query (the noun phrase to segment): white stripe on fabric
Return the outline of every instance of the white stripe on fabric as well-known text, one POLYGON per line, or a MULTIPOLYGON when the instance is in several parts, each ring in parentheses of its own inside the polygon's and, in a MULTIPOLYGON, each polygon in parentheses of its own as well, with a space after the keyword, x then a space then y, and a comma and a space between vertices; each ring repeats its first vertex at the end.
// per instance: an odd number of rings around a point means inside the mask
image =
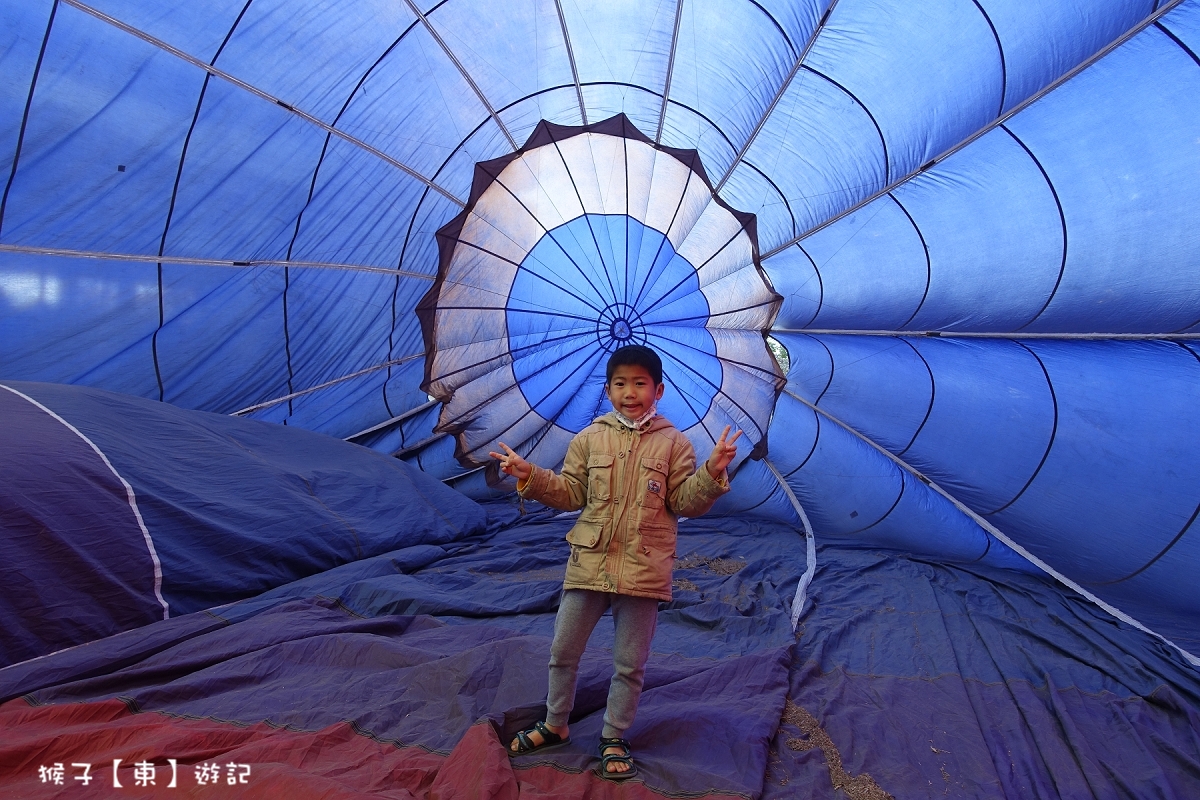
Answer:
POLYGON ((1105 602, 1056 570, 1024 548, 937 484, 910 465, 846 423, 785 388, 785 393, 855 436, 941 495, 988 532, 1027 560, 1064 585, 1072 589, 1117 619, 1157 638, 1176 650, 1193 666, 1200 667, 1200 659, 1164 636, 1152 630, 1119 609, 1105 602))
POLYGON ((782 475, 769 459, 764 459, 764 463, 774 475, 797 513, 803 526, 807 542, 807 567, 800 579, 792 602, 791 621, 793 632, 797 629, 807 598, 807 591, 815 574, 816 565, 815 538, 810 523, 804 510, 798 499, 782 475))
POLYGON ((0 388, 5 389, 29 402, 65 426, 91 447, 107 467, 125 488, 128 501, 145 541, 153 564, 155 597, 164 610, 163 619, 169 619, 169 607, 161 592, 162 580, 162 568, 153 541, 140 513, 133 488, 119 473, 98 446, 83 433, 69 422, 49 408, 25 394, 4 384, 0 384, 0 388))

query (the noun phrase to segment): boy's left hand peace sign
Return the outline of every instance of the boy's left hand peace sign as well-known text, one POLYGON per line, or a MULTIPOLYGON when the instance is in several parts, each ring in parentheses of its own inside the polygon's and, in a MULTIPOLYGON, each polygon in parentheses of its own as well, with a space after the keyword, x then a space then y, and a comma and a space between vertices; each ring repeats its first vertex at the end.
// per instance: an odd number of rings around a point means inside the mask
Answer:
POLYGON ((723 472, 736 456, 737 452, 736 440, 742 433, 741 429, 737 431, 729 438, 731 426, 726 425, 705 465, 709 473, 715 480, 719 480, 723 472))

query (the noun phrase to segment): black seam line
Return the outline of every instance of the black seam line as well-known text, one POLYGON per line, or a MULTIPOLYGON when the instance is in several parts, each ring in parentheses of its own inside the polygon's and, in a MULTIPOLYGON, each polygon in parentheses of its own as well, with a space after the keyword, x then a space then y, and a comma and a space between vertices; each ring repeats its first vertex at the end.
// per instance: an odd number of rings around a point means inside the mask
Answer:
MULTIPOLYGON (((554 148, 562 163, 565 171, 571 182, 572 188, 580 205, 587 226, 597 255, 600 259, 601 265, 604 263, 602 254, 595 231, 591 223, 590 214, 583 201, 582 196, 575 179, 575 175, 562 152, 556 139, 553 143, 554 148)), ((562 245, 530 210, 516 196, 510 189, 499 181, 499 175, 494 180, 513 196, 522 207, 558 246, 570 262, 593 290, 596 296, 602 301, 604 300, 604 294, 600 289, 565 250, 562 245)), ((609 287, 612 291, 613 302, 616 302, 615 288, 609 279, 607 269, 601 269, 602 273, 608 281, 609 287)), ((597 182, 599 179, 597 174, 597 182)), ((539 187, 541 187, 540 180, 539 187)), ((578 238, 576 242, 578 245, 578 238)))
POLYGON ((774 180, 749 160, 745 159, 742 163, 748 168, 757 173, 765 182, 769 184, 782 201, 788 213, 791 220, 791 227, 794 232, 796 228, 796 219, 789 200, 784 194, 774 180))
MULTIPOLYGON (((759 439, 765 437, 767 432, 763 429, 749 412, 720 386, 715 384, 704 375, 685 361, 673 355, 669 350, 665 350, 667 357, 679 364, 687 371, 692 373, 701 382, 709 385, 715 392, 713 399, 709 405, 716 401, 716 395, 724 396, 728 402, 739 410, 754 425, 759 439)), ((653 336, 657 338, 666 340, 715 359, 721 369, 721 380, 723 385, 725 377, 725 368, 724 359, 701 350, 691 345, 661 334, 653 334, 648 331, 646 337, 648 341, 653 336)), ((715 441, 716 439, 703 423, 703 418, 699 417, 701 423, 705 430, 715 441)), ((682 388, 678 393, 683 394, 682 388)), ((730 363, 738 363, 731 360, 730 363)))
POLYGON ((936 395, 936 382, 931 368, 927 361, 916 347, 906 338, 900 337, 901 341, 908 345, 922 362, 927 371, 930 383, 930 394, 926 412, 922 421, 913 434, 907 445, 895 454, 902 457, 913 445, 930 418, 936 395))
MULTIPOLYGON (((566 258, 592 288, 598 297, 604 298, 604 292, 590 280, 587 275, 550 229, 545 226, 538 216, 531 211, 522 199, 497 177, 493 179, 493 185, 498 185, 511 196, 537 226, 555 243, 566 258)), ((616 299, 616 291, 608 275, 608 270, 604 269, 602 273, 608 281, 614 303, 616 299)), ((485 217, 475 214, 476 217, 486 222, 498 232, 503 233, 485 217)), ((603 264, 603 258, 593 232, 593 240, 597 249, 597 253, 603 264)), ((566 170, 574 185, 574 177, 569 167, 566 170)), ((587 225, 591 231, 590 219, 587 225)), ((585 218, 587 213, 585 209, 585 218)))
POLYGON ((1000 103, 997 112, 997 116, 1003 113, 1007 90, 1007 78, 1006 59, 1000 37, 990 17, 978 0, 973 0, 974 4, 987 23, 995 40, 1000 62, 1001 72, 1000 103))
POLYGON ((281 108, 313 125, 362 149, 433 189, 461 207, 465 206, 464 202, 450 192, 412 168, 363 141, 264 91, 192 56, 147 33, 103 13, 77 0, 60 0, 65 3, 144 41, 242 89, 281 108))
POLYGON ((716 250, 700 265, 693 267, 693 273, 686 276, 669 289, 666 293, 662 294, 640 314, 644 317, 656 308, 663 301, 692 277, 697 276, 698 288, 702 290, 703 286, 699 285, 699 274, 702 269, 720 254, 741 235, 745 235, 748 241, 750 237, 743 226, 739 226, 737 230, 721 247, 716 250))
POLYGON ((237 411, 231 412, 230 416, 240 416, 285 402, 289 402, 295 398, 328 388, 334 385, 360 377, 367 374, 411 361, 424 356, 424 351, 397 359, 393 359, 386 362, 368 367, 350 374, 333 379, 324 383, 256 404, 237 411))
MULTIPOLYGON (((625 194, 625 205, 624 224, 625 228, 624 247, 624 280, 622 288, 622 300, 625 305, 629 306, 629 296, 630 280, 629 273, 630 251, 630 243, 629 224, 630 220, 629 191, 629 171, 628 148, 628 137, 621 137, 624 166, 625 194)), ((639 252, 640 248, 641 237, 639 233, 639 252)), ((642 225, 643 231, 646 226, 642 225)))
POLYGON ((1173 42, 1181 48, 1196 62, 1197 66, 1200 66, 1200 56, 1160 21, 1156 21, 1154 24, 1157 28, 1170 38, 1173 42))
POLYGON ((860 534, 882 523, 895 509, 904 495, 907 484, 907 473, 903 470, 896 468, 901 484, 899 493, 889 509, 878 519, 867 526, 844 533, 845 536, 860 534))
MULTIPOLYGON (((697 176, 694 170, 688 169, 688 176, 669 224, 667 232, 660 232, 663 237, 658 250, 648 269, 632 307, 637 308, 642 301, 646 290, 650 284, 650 280, 654 273, 653 267, 657 262, 663 248, 669 240, 669 232, 674 226, 690 187, 691 181, 697 176)), ((674 249, 674 245, 672 244, 673 257, 680 257, 674 249)), ((663 265, 663 272, 670 261, 669 259, 667 263, 663 265)))
MULTIPOLYGON (((571 332, 541 340, 535 343, 507 349, 503 352, 490 357, 433 377, 431 381, 443 381, 448 378, 473 370, 498 361, 506 360, 528 350, 544 348, 548 345, 554 344, 576 338, 584 338, 591 339, 596 334, 593 328, 565 329, 578 332, 571 332)), ((484 341, 499 341, 512 338, 508 334, 504 336, 484 341)), ((470 344, 479 344, 485 342, 475 341, 470 344)), ((495 370, 487 369, 488 374, 495 370)))
POLYGON ((931 283, 931 262, 928 244, 923 235, 922 231, 906 208, 893 194, 886 195, 899 207, 906 217, 919 237, 924 252, 926 264, 926 283, 921 300, 908 319, 899 326, 901 329, 906 328, 919 313, 927 299, 931 283))
POLYGON ((660 116, 654 141, 656 145, 660 144, 664 127, 668 102, 672 81, 683 10, 684 0, 677 0, 675 18, 667 69, 662 96, 662 102, 660 110, 660 116))
POLYGON ((584 126, 588 125, 588 120, 580 83, 579 75, 567 24, 560 0, 554 0, 566 49, 577 94, 582 123, 584 126))
MULTIPOLYGON (((1191 516, 1179 531, 1165 547, 1157 554, 1143 565, 1121 578, 1099 582, 1086 582, 1086 585, 1097 586, 1111 585, 1129 580, 1144 572, 1166 555, 1180 540, 1200 515, 1200 504, 1198 504, 1191 516)), ((1189 354, 1200 363, 1200 355, 1185 345, 1179 343, 1179 347, 1189 354)))
POLYGON ((30 115, 33 98, 40 75, 40 71, 57 12, 59 0, 54 0, 49 13, 47 25, 35 64, 20 125, 9 177, 6 183, 3 195, 0 199, 0 231, 2 231, 6 208, 10 192, 13 185, 23 147, 23 142, 30 115))
MULTIPOLYGON (((665 334, 663 326, 655 326, 653 335, 648 329, 646 339, 652 335, 672 342, 705 355, 716 358, 726 364, 734 365, 742 368, 748 372, 758 373, 770 382, 776 378, 775 372, 741 360, 709 353, 665 334)), ((666 330, 674 329, 666 326, 666 330)), ((695 330, 695 328, 687 328, 687 330, 695 330)))
MULTIPOLYGON (((190 141, 195 130, 212 74, 206 72, 197 100, 196 107, 182 146, 157 255, 161 258, 164 254, 176 204, 183 171, 190 145, 190 141)), ((159 400, 163 401, 165 397, 165 390, 160 363, 157 340, 165 324, 165 304, 163 280, 163 263, 161 259, 157 264, 159 322, 151 338, 152 359, 159 391, 159 400)), ((209 63, 214 66, 254 0, 247 0, 209 63)), ((289 377, 291 374, 291 367, 289 358, 289 377)), ((289 381, 289 392, 292 387, 289 381)))
MULTIPOLYGON (((876 130, 880 140, 883 155, 884 177, 884 184, 888 185, 891 181, 890 172, 890 161, 885 137, 876 119, 869 109, 854 93, 834 79, 807 65, 803 65, 802 68, 820 77, 839 89, 854 101, 868 116, 876 130)), ((771 254, 763 256, 764 261, 771 254)), ((881 191, 880 195, 886 193, 881 191)))
MULTIPOLYGON (((812 324, 819 315, 823 307, 824 295, 823 279, 818 266, 810 254, 805 250, 803 246, 797 243, 796 247, 808 260, 812 266, 818 281, 819 296, 815 310, 805 326, 812 324)), ((805 332, 802 328, 795 332, 805 332)))
POLYGON ((1068 233, 1065 215, 1059 196, 1051 179, 1040 161, 1028 146, 1005 125, 1001 124, 999 128, 1009 135, 1027 154, 1040 171, 1055 201, 1060 220, 1062 235, 1062 255, 1058 275, 1054 285, 1042 306, 1029 321, 1017 327, 1017 331, 1024 329, 1034 322, 1044 313, 1056 294, 1061 284, 1065 270, 1068 253, 1068 233))
POLYGON ((834 373, 836 369, 836 365, 834 357, 826 344, 819 339, 815 339, 825 351, 829 360, 829 371, 827 379, 824 386, 814 401, 814 405, 818 405, 825 394, 831 386, 834 373))
MULTIPOLYGON (((832 0, 808 38, 803 49, 792 67, 742 146, 737 152, 733 161, 713 189, 714 193, 719 193, 733 172, 741 162, 790 86, 819 35, 837 4, 838 0, 832 0)), ((789 47, 795 52, 789 39, 789 47)))
MULTIPOLYGON (((462 457, 473 457, 480 447, 489 447, 492 441, 498 441, 507 433, 511 431, 530 415, 536 412, 536 408, 546 401, 550 396, 556 392, 579 371, 590 364, 595 365, 603 355, 602 351, 583 358, 579 365, 575 368, 536 403, 531 403, 520 389, 520 384, 514 383, 463 414, 458 415, 458 420, 465 419, 492 400, 513 390, 517 390, 527 405, 527 410, 505 427, 489 438, 488 442, 470 450, 462 450, 462 457)), ((558 361, 543 367, 526 377, 526 380, 544 372, 552 367, 557 366, 558 361)), ((553 425, 566 406, 564 405, 548 422, 553 425)), ((441 429, 440 425, 434 431, 441 429)))
MULTIPOLYGON (((314 167, 308 195, 305 203, 298 213, 292 235, 289 241, 286 257, 287 261, 291 261, 295 243, 298 238, 305 213, 311 204, 318 178, 329 150, 332 134, 327 131, 321 152, 314 167)), ((376 69, 418 23, 415 19, 380 55, 375 61, 362 75, 347 96, 333 122, 335 127, 350 106, 358 92, 376 69)), ((395 303, 399 285, 399 274, 394 279, 391 304, 392 321, 388 332, 387 343, 389 356, 393 353, 395 345, 394 338, 396 315, 395 303)), ((388 414, 393 414, 387 396, 387 384, 392 372, 389 366, 388 375, 381 388, 383 402, 388 414)), ((289 374, 291 376, 290 342, 287 347, 289 374)), ((422 193, 422 200, 429 189, 427 185, 422 193)), ((289 401, 289 414, 292 408, 289 401)), ((400 265, 398 261, 397 272, 400 265)))
POLYGON ((1044 364, 1034 351, 1020 341, 1015 341, 1016 344, 1024 349, 1034 357, 1043 373, 1053 406, 1053 423, 1046 447, 1039 463, 1022 488, 1007 502, 998 508, 980 515, 984 517, 995 515, 1005 510, 1018 500, 1031 485, 1044 465, 1054 445, 1056 437, 1059 418, 1059 412, 1056 395, 1051 379, 1044 364))
MULTIPOLYGON (((739 313, 774 304, 776 299, 772 298, 752 305, 744 306, 724 311, 694 316, 675 318, 667 320, 657 320, 645 324, 657 328, 667 326, 676 326, 680 323, 699 320, 706 320, 739 313)), ((697 327, 710 328, 706 326, 684 326, 687 327, 697 327)), ((724 328, 713 328, 718 331, 724 328)))
MULTIPOLYGON (((407 226, 397 262, 397 268, 404 263, 416 220, 429 195, 429 188, 426 187, 415 205, 407 226)), ((395 351, 395 342, 396 326, 398 321, 397 306, 400 284, 398 276, 391 290, 391 308, 392 318, 388 336, 388 352, 390 357, 395 351)), ((392 376, 390 367, 381 388, 382 397, 385 409, 389 415, 394 415, 388 396, 388 389, 392 376)))
POLYGON ((423 24, 429 33, 462 76, 467 82, 507 140, 514 151, 519 150, 519 146, 503 122, 494 108, 471 76, 427 18, 411 0, 404 0, 410 10, 423 24))
POLYGON ((936 164, 944 160, 1000 125, 1077 75, 1135 36, 1184 0, 1172 0, 1169 4, 1154 12, 1144 20, 1056 79, 1029 96, 1003 114, 939 154, 916 170, 900 178, 871 195, 762 255, 764 261, 780 252, 857 211, 907 182, 927 172, 936 164))
POLYGON ((364 272, 389 277, 397 276, 431 281, 436 280, 434 276, 423 273, 380 267, 331 262, 289 261, 277 260, 230 260, 173 256, 74 250, 61 248, 0 244, 0 252, 6 252, 59 257, 147 263, 154 263, 241 269, 264 267, 279 267, 323 269, 364 272))
MULTIPOLYGON (((523 270, 532 276, 546 283, 590 308, 599 314, 603 313, 603 308, 598 307, 582 296, 573 292, 566 286, 560 285, 543 276, 527 266, 523 262, 519 263, 514 261, 466 239, 458 238, 455 242, 488 255, 513 266, 519 271, 523 270)), ((442 285, 469 285, 459 281, 444 281, 442 285)), ((538 261, 539 266, 545 265, 538 261)), ((491 292, 498 295, 498 292, 491 292)))
MULTIPOLYGON (((682 398, 688 409, 692 414, 697 419, 698 423, 708 436, 715 442, 717 438, 705 423, 704 419, 707 414, 708 409, 705 409, 705 414, 698 413, 690 398, 686 392, 678 388, 679 384, 672 381, 676 387, 678 395, 682 398)), ((670 373, 664 369, 664 378, 669 378, 670 373)))
MULTIPOLYGON (((286 363, 288 371, 287 387, 289 396, 288 402, 288 416, 290 417, 294 412, 293 404, 290 396, 294 391, 293 381, 294 375, 292 364, 292 356, 290 344, 290 337, 288 303, 288 299, 290 284, 290 268, 284 267, 284 289, 282 295, 282 303, 283 327, 286 363)), ((288 421, 285 417, 284 424, 288 421)))
POLYGON ((771 328, 772 333, 785 333, 823 335, 852 335, 861 336, 954 338, 1048 340, 1117 340, 1140 341, 1171 341, 1200 339, 1200 333, 1054 333, 974 332, 929 330, 925 331, 825 329, 803 328, 771 328))
POLYGON ((821 415, 816 413, 814 409, 807 409, 814 414, 815 430, 812 443, 809 451, 797 466, 788 472, 783 474, 784 479, 789 478, 796 473, 803 469, 814 454, 820 438, 821 432, 821 415))

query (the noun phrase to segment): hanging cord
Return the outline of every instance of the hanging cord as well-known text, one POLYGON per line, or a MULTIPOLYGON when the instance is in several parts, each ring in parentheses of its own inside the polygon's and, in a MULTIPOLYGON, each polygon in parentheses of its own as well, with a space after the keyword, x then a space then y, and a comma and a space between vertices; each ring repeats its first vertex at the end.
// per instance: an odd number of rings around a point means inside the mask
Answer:
POLYGON ((781 474, 769 459, 764 459, 764 463, 773 474, 788 498, 801 521, 807 543, 807 566, 798 583, 792 604, 791 621, 793 632, 797 629, 807 598, 807 591, 815 574, 816 564, 815 539, 807 516, 802 506, 789 485, 781 474))

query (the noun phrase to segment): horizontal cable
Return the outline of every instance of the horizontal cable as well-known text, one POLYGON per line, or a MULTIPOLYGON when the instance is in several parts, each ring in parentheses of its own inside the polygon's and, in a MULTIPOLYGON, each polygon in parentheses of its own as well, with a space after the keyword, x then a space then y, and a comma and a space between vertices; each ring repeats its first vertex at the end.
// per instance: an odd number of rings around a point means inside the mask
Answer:
POLYGON ((319 391, 340 383, 355 379, 364 375, 411 361, 415 359, 424 357, 425 353, 421 352, 372 366, 338 378, 333 379, 322 384, 282 396, 233 412, 231 416, 241 416, 252 412, 283 403, 304 395, 319 391))
POLYGON ((864 434, 807 400, 785 388, 786 394, 853 435, 952 503, 956 508, 997 539, 1056 580, 1079 594, 1119 620, 1159 639, 1180 652, 1192 666, 1200 667, 1200 659, 1160 634, 1150 629, 1117 608, 1105 602, 1086 590, 1079 584, 1060 573, 1017 543, 921 472, 864 434))
POLYGON ((425 447, 442 439, 450 434, 441 432, 432 435, 409 446, 403 448, 392 453, 393 457, 402 459, 425 448, 425 447))
POLYGON ((411 271, 345 263, 273 260, 234 260, 121 253, 0 244, 0 253, 11 253, 161 264, 172 264, 236 268, 275 267, 324 269, 372 273, 392 277, 405 277, 431 281, 435 280, 435 276, 411 271))
POLYGON ((1140 33, 1184 0, 1171 0, 1128 31, 1002 115, 996 118, 959 142, 942 152, 913 172, 891 183, 859 202, 827 219, 802 233, 762 254, 761 260, 766 260, 840 220, 851 215, 913 179, 925 173, 934 166, 994 129, 1076 76, 1140 33))
POLYGON ((158 39, 151 35, 105 14, 77 0, 62 0, 62 2, 92 16, 171 54, 205 71, 278 106, 339 138, 372 154, 437 192, 460 207, 465 207, 466 203, 449 191, 410 167, 361 140, 328 124, 314 116, 295 107, 272 95, 158 39))
POLYGON ((1028 339, 1071 340, 1181 340, 1200 339, 1200 333, 1023 333, 962 332, 948 331, 915 331, 809 329, 771 328, 770 333, 786 333, 805 334, 898 337, 959 338, 982 338, 1019 340, 1028 339))

